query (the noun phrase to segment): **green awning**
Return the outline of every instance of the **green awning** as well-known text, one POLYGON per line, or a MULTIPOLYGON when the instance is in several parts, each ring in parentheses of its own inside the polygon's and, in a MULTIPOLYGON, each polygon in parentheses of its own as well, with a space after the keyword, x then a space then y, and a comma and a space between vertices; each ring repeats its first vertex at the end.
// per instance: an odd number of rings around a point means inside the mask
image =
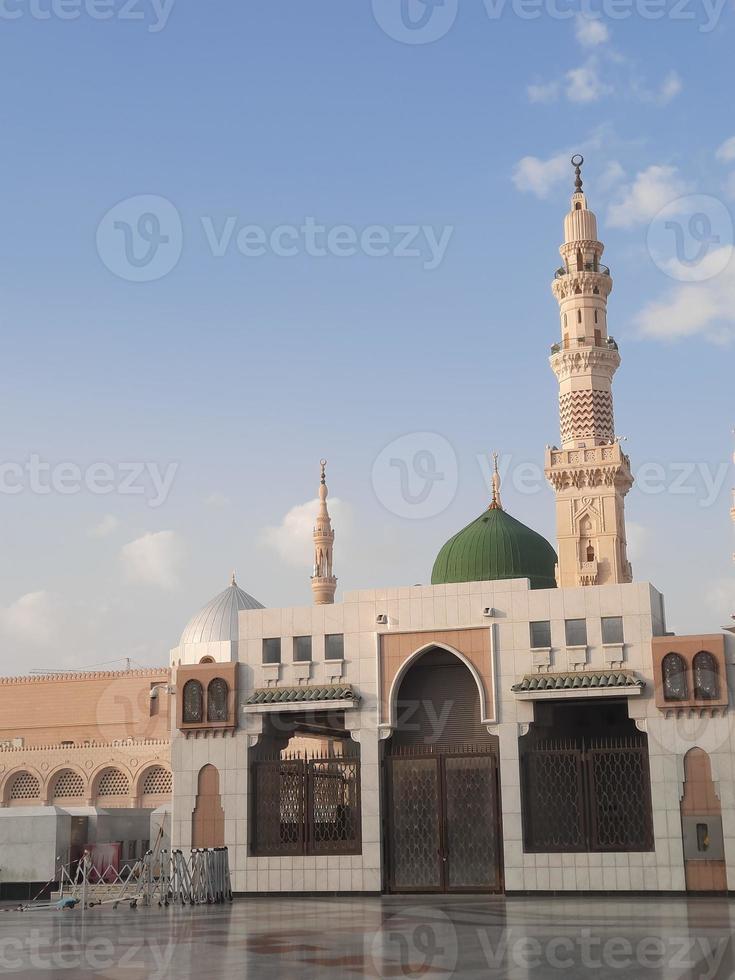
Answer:
POLYGON ((514 692, 544 691, 548 692, 555 691, 565 692, 576 689, 613 688, 631 688, 642 689, 644 685, 642 680, 633 674, 627 672, 613 671, 603 672, 581 671, 580 672, 536 674, 524 676, 520 682, 513 685, 511 689, 514 692))
POLYGON ((246 705, 261 705, 343 701, 359 701, 359 696, 350 685, 330 686, 305 686, 287 688, 273 687, 255 689, 246 701, 246 705))

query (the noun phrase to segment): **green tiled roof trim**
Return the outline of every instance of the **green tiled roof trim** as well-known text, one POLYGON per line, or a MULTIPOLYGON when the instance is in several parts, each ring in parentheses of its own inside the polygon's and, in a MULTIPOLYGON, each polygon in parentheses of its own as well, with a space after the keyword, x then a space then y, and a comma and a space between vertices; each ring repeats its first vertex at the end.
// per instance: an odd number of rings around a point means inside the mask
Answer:
POLYGON ((499 508, 487 510, 474 521, 447 541, 438 554, 432 572, 431 584, 436 584, 528 578, 532 589, 548 589, 556 587, 555 570, 557 556, 549 541, 499 508))
POLYGON ((553 674, 525 675, 521 682, 512 686, 512 691, 544 691, 617 687, 621 688, 628 687, 643 688, 643 681, 631 674, 611 671, 612 672, 588 672, 553 674))
POLYGON ((246 703, 250 705, 284 703, 337 701, 348 700, 358 701, 359 697, 350 685, 340 686, 306 686, 290 688, 283 688, 273 687, 257 689, 249 696, 246 703))

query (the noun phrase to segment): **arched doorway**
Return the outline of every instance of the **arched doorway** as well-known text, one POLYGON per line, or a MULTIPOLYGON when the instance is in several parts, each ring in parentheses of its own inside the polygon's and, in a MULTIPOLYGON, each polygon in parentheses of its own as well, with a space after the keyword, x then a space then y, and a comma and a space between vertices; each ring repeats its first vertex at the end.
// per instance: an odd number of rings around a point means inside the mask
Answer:
POLYGON ((392 892, 491 892, 502 891, 502 870, 497 738, 490 735, 482 723, 481 698, 477 681, 465 663, 447 650, 432 647, 411 664, 399 684, 394 708, 395 730, 386 745, 384 760, 385 786, 384 828, 386 845, 387 887, 392 892))

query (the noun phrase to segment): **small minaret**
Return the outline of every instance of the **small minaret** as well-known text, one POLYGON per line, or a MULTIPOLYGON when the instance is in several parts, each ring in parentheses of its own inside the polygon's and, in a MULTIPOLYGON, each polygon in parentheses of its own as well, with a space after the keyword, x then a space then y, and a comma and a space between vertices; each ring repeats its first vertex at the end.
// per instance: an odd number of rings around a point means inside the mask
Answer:
POLYGON ((618 347, 607 330, 607 299, 613 287, 609 268, 599 263, 605 247, 598 239, 596 215, 588 209, 581 176, 582 156, 571 158, 575 173, 575 188, 571 198, 571 208, 564 221, 564 241, 559 250, 564 264, 556 272, 551 289, 560 306, 561 342, 552 346, 551 366, 558 379, 561 447, 547 449, 545 473, 556 493, 558 550, 557 582, 560 588, 632 582, 632 570, 627 557, 624 499, 633 484, 629 459, 623 452, 615 432, 611 381, 620 363, 618 347))
POLYGON ((322 459, 320 464, 321 468, 321 477, 319 491, 319 509, 313 531, 314 549, 314 563, 311 583, 315 604, 330 604, 334 602, 337 580, 333 573, 333 552, 334 534, 327 506, 328 489, 326 483, 326 460, 322 459))

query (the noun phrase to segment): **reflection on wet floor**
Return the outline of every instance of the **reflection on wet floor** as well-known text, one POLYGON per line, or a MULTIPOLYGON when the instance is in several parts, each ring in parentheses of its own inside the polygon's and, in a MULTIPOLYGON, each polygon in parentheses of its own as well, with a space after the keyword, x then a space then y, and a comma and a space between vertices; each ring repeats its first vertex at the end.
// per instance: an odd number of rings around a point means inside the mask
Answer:
POLYGON ((255 978, 269 980, 324 978, 424 978, 443 980, 453 977, 544 978, 630 977, 636 980, 729 980, 735 973, 732 944, 733 902, 720 898, 554 897, 508 899, 472 895, 447 897, 321 898, 253 898, 222 906, 158 909, 105 908, 71 912, 37 911, 0 913, 0 972, 21 977, 110 978, 255 978))

